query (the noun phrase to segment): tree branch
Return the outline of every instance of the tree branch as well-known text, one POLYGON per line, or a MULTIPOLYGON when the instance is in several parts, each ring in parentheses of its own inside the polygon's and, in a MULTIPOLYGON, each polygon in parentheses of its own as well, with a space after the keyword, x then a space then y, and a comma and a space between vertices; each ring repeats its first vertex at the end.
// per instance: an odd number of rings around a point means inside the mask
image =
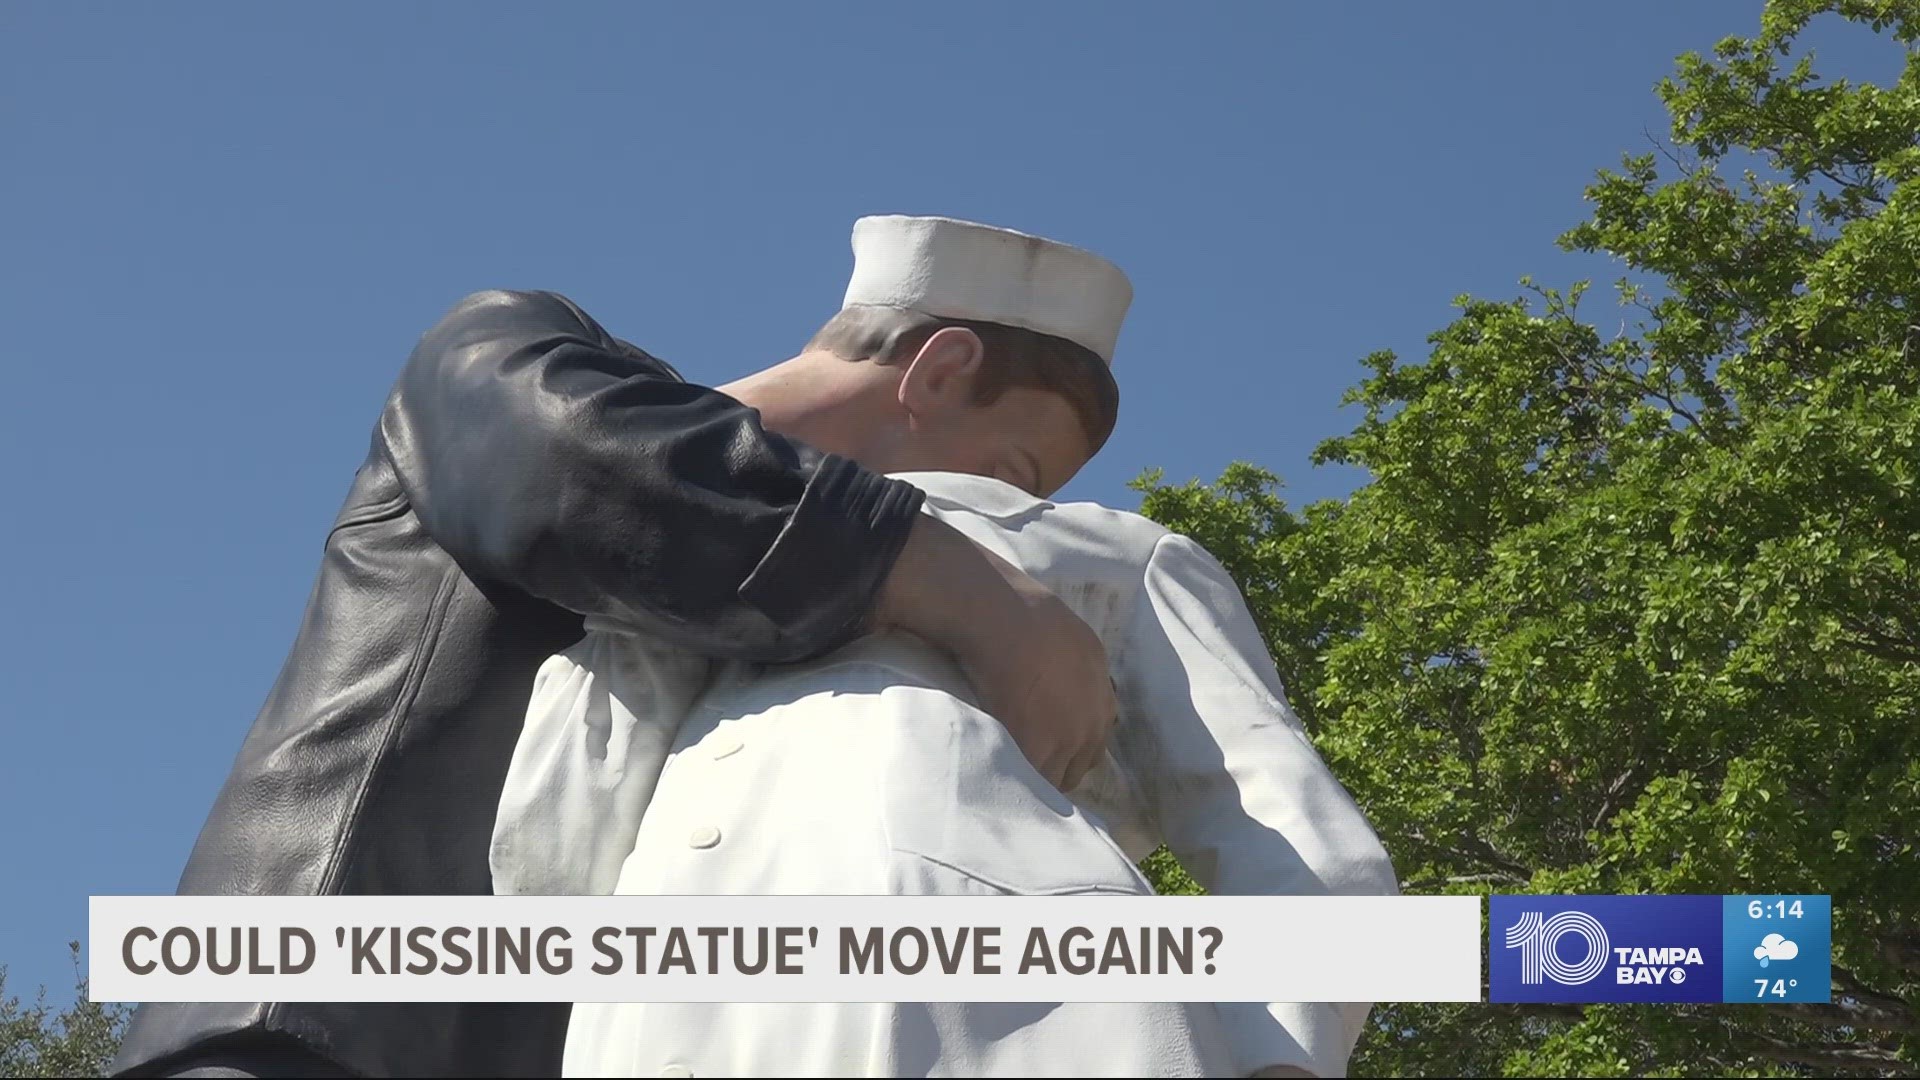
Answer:
POLYGON ((1596 831, 1601 827, 1614 811, 1616 802, 1638 767, 1638 762, 1621 774, 1609 785, 1602 804, 1594 818, 1591 828, 1596 831))
POLYGON ((1816 171, 1840 188, 1858 195, 1882 207, 1887 206, 1887 200, 1873 185, 1872 181, 1864 179, 1844 179, 1824 167, 1816 167, 1816 171))
POLYGON ((1903 636, 1897 637, 1859 618, 1842 616, 1839 621, 1843 627, 1856 637, 1855 644, 1861 651, 1877 658, 1899 663, 1920 663, 1920 646, 1903 636))
POLYGON ((1903 999, 1883 994, 1866 988, 1856 974, 1838 965, 1831 965, 1831 977, 1843 995, 1856 1001, 1867 1007, 1891 1014, 1913 1016, 1915 1007, 1903 999))
POLYGON ((1471 846, 1468 850, 1428 839, 1419 829, 1409 829, 1407 838, 1432 850, 1471 863, 1475 863, 1531 880, 1529 868, 1518 861, 1501 854, 1483 841, 1473 837, 1463 837, 1462 841, 1471 846))
POLYGON ((1842 1027, 1905 1034, 1920 1033, 1920 1020, 1916 1020, 1910 1013, 1905 1016, 1880 1016, 1870 1015, 1860 1010, 1851 1010, 1842 1005, 1808 1003, 1769 1006, 1790 1014, 1798 1021, 1825 1027, 1842 1027))
POLYGON ((1459 884, 1499 882, 1525 886, 1530 879, 1511 873, 1495 871, 1476 874, 1450 876, 1443 879, 1446 884, 1459 884))
POLYGON ((1894 1052, 1876 1047, 1838 1048, 1776 1046, 1755 1048, 1749 1051, 1753 1056, 1780 1063, 1830 1070, 1865 1070, 1884 1071, 1909 1068, 1912 1063, 1903 1061, 1894 1052))

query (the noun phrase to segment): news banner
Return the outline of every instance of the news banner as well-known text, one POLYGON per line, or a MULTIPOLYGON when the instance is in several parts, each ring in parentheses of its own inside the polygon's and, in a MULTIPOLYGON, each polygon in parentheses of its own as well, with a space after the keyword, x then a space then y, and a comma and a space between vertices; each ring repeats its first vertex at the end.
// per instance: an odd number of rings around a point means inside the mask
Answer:
POLYGON ((647 896, 579 897, 393 896, 264 897, 100 896, 90 898, 89 971, 93 998, 102 1001, 557 1001, 578 1002, 1092 1001, 1829 1002, 1831 904, 1823 895, 1497 895, 1490 897, 1156 897, 1082 896, 647 896))

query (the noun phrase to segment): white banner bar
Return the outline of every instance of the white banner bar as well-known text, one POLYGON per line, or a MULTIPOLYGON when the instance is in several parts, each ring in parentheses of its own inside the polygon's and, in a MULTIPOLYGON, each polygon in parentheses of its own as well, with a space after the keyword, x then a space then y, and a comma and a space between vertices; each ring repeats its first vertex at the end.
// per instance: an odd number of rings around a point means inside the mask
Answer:
POLYGON ((697 1002, 1479 1001, 1482 969, 1480 901, 1473 897, 1216 897, 698 896, 518 897, 462 896, 199 897, 96 896, 90 899, 89 974, 93 999, 106 1002, 437 1001, 697 1002))

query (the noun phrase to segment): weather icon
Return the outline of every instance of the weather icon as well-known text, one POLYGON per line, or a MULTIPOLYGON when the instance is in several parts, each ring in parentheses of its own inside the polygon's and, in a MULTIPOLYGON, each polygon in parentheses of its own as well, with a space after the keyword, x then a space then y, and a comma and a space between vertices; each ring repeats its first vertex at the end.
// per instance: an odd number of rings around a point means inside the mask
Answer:
POLYGON ((1794 959, 1798 955, 1799 947, 1795 942, 1777 933, 1768 933, 1762 940, 1759 946, 1755 947, 1753 954, 1762 968, 1769 966, 1771 961, 1776 960, 1786 961, 1794 959))

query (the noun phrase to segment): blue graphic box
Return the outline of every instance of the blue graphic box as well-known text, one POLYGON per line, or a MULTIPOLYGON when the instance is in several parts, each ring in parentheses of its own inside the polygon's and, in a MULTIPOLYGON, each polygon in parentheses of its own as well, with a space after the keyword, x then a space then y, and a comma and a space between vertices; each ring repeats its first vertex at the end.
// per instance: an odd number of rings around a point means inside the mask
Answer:
POLYGON ((1724 1001, 1764 1003, 1805 1002, 1826 1003, 1831 1000, 1831 909, 1828 895, 1773 895, 1723 896, 1724 1001))
POLYGON ((1723 912, 1727 898, 1718 895, 1634 896, 1490 896, 1488 948, 1491 1002, 1715 1002, 1722 1001, 1724 956, 1723 912))

